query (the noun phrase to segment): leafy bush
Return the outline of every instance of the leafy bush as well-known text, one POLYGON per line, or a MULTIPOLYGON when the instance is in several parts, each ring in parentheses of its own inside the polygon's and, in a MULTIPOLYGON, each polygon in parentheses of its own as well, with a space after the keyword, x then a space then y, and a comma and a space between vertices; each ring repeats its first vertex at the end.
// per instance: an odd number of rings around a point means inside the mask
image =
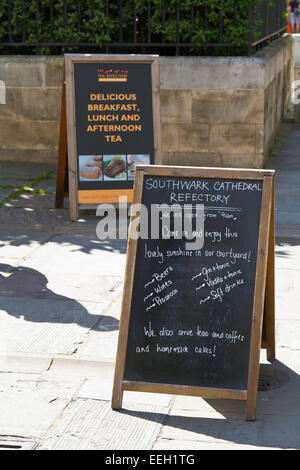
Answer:
MULTIPOLYGON (((221 55, 243 54, 247 51, 249 32, 248 9, 250 4, 256 7, 260 2, 272 4, 273 0, 191 0, 96 0, 92 1, 60 0, 51 1, 47 0, 1 0, 0 9, 0 44, 11 42, 26 42, 27 48, 13 48, 2 45, 1 53, 29 53, 58 54, 69 51, 96 52, 148 53, 153 52, 163 55, 174 54, 176 48, 166 46, 161 48, 146 46, 146 42, 171 44, 177 41, 193 45, 180 50, 181 54, 221 55), (218 44, 221 42, 228 45, 234 44, 240 47, 207 47, 206 44, 218 44), (131 46, 121 47, 118 43, 124 42, 131 43, 142 43, 141 47, 131 46), (48 47, 49 42, 62 44, 60 46, 48 47), (35 48, 36 43, 46 44, 35 48), (68 48, 62 45, 68 43, 68 48), (69 46, 73 44, 81 47, 69 46)), ((260 22, 259 15, 255 13, 252 33, 254 38, 257 36, 260 22)))

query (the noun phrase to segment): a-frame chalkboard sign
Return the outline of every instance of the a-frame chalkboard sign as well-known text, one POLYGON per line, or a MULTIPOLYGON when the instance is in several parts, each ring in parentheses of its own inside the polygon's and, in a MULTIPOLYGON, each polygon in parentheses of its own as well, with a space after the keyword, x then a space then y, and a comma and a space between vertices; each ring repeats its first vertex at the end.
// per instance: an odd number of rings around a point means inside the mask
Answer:
POLYGON ((122 408, 123 390, 246 400, 246 420, 255 420, 261 348, 266 348, 268 361, 275 359, 274 304, 274 171, 160 166, 141 166, 137 169, 134 190, 134 204, 142 204, 143 213, 153 214, 153 207, 161 209, 158 237, 151 237, 152 216, 141 219, 139 213, 131 216, 119 336, 112 401, 112 409, 122 408), (203 237, 204 243, 202 249, 187 249, 186 238, 176 236, 174 216, 165 209, 173 203, 183 211, 188 206, 192 217, 197 204, 202 205, 204 223, 202 229, 194 234, 203 237), (148 237, 143 229, 143 237, 136 237, 138 223, 144 224, 148 225, 148 237), (265 326, 265 336, 262 344, 263 318, 265 326))
POLYGON ((159 56, 151 55, 65 54, 64 61, 57 174, 56 207, 62 207, 65 196, 69 197, 70 220, 78 219, 80 209, 96 207, 101 203, 118 203, 120 197, 124 196, 132 203, 135 169, 138 164, 161 164, 160 155, 161 138, 160 133, 159 56))

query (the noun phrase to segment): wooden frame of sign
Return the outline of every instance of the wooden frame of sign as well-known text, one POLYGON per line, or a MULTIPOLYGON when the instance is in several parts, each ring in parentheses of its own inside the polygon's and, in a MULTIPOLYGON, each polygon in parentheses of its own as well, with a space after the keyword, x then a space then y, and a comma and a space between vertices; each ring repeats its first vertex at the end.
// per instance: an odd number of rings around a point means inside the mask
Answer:
POLYGON ((59 137, 58 152, 58 159, 56 181, 56 190, 55 207, 59 208, 63 207, 64 198, 68 196, 68 192, 66 186, 66 180, 68 168, 67 155, 67 129, 66 106, 66 87, 65 66, 64 62, 63 67, 61 93, 60 123, 59 137))
POLYGON ((260 354, 261 348, 267 348, 267 357, 269 361, 275 360, 275 321, 274 278, 274 170, 252 170, 161 166, 139 166, 136 176, 133 202, 139 204, 142 200, 144 177, 149 175, 156 176, 195 178, 209 178, 239 180, 254 180, 262 182, 263 186, 261 204, 256 266, 255 283, 251 329, 251 335, 247 390, 210 388, 177 384, 153 383, 134 381, 124 379, 127 346, 130 323, 130 317, 136 262, 138 240, 131 236, 131 231, 136 229, 138 224, 136 219, 134 224, 135 228, 130 224, 122 306, 112 399, 112 409, 117 410, 122 408, 123 392, 127 390, 132 391, 162 393, 180 395, 189 395, 210 398, 221 398, 247 401, 246 410, 246 420, 256 420, 256 404, 258 387, 260 354), (262 345, 262 333, 263 315, 265 315, 266 329, 266 337, 262 345))
POLYGON ((110 190, 106 190, 106 196, 101 198, 100 192, 104 193, 106 189, 90 191, 91 195, 87 197, 88 203, 79 201, 78 192, 78 168, 76 134, 76 125, 74 69, 74 64, 84 63, 97 64, 149 64, 151 68, 152 104, 153 136, 153 147, 154 159, 153 163, 157 164, 161 164, 161 140, 160 117, 160 100, 159 55, 126 55, 88 54, 65 54, 64 59, 60 127, 58 157, 56 199, 56 207, 62 207, 63 203, 64 197, 69 196, 69 211, 71 220, 76 220, 79 216, 79 209, 96 207, 101 202, 110 203, 108 202, 116 203, 119 195, 127 196, 128 202, 132 202, 133 193, 133 189, 127 189, 119 190, 117 188, 110 190), (68 175, 68 183, 65 182, 68 175), (93 201, 93 193, 95 196, 93 201))

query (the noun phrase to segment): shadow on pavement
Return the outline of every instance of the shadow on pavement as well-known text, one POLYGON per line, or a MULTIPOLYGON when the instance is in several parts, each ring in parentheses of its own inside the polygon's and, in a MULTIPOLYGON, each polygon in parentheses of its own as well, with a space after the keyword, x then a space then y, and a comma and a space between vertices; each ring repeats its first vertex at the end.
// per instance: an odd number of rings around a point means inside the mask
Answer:
MULTIPOLYGON (((245 421, 246 401, 208 399, 204 400, 220 414, 220 418, 207 418, 207 411, 204 417, 194 416, 196 408, 183 410, 182 413, 169 415, 165 413, 145 412, 123 409, 118 412, 161 423, 169 429, 165 435, 167 450, 169 441, 174 439, 174 443, 178 442, 178 448, 183 449, 185 441, 189 450, 197 441, 203 449, 213 443, 216 450, 218 445, 234 444, 264 448, 300 449, 299 430, 299 411, 295 411, 295 405, 298 401, 300 386, 300 376, 280 361, 275 360, 273 364, 262 364, 264 373, 269 367, 274 375, 274 369, 284 378, 280 388, 267 392, 258 392, 258 403, 256 421, 245 421)), ((164 432, 162 434, 159 448, 163 448, 164 432)))
POLYGON ((276 257, 292 256, 289 252, 284 249, 287 247, 293 247, 300 246, 300 238, 299 240, 295 239, 283 238, 280 238, 276 239, 276 245, 275 249, 276 257))
POLYGON ((48 281, 47 277, 35 269, 24 267, 14 267, 8 264, 0 264, 0 309, 17 318, 21 318, 28 322, 67 323, 77 323, 82 326, 87 326, 93 329, 97 326, 97 331, 113 331, 119 329, 119 322, 116 318, 108 316, 101 316, 101 312, 97 315, 89 313, 80 302, 68 297, 56 294, 47 287, 48 281))
POLYGON ((58 234, 52 234, 38 230, 25 232, 20 232, 0 231, 0 250, 9 247, 34 246, 35 243, 42 245, 48 242, 54 242, 58 245, 75 245, 71 252, 79 252, 90 254, 95 250, 120 253, 121 254, 126 254, 127 248, 127 239, 113 239, 101 240, 97 239, 96 230, 94 235, 88 234, 76 234, 76 228, 74 227, 74 233, 58 234))

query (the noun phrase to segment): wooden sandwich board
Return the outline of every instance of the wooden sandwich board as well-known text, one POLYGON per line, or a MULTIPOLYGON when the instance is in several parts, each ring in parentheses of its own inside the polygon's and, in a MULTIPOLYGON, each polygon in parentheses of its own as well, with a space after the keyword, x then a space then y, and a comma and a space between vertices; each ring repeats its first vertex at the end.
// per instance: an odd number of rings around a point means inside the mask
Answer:
POLYGON ((246 420, 255 420, 259 373, 260 352, 262 347, 266 348, 268 360, 275 360, 274 265, 274 171, 209 168, 154 166, 139 166, 136 173, 133 202, 144 206, 151 212, 151 207, 162 207, 159 239, 135 237, 140 215, 132 215, 129 231, 126 267, 112 401, 112 409, 122 408, 123 392, 127 390, 242 400, 246 401, 246 420), (205 217, 203 230, 204 244, 201 250, 186 250, 186 240, 176 238, 175 232, 170 231, 169 238, 163 238, 164 227, 175 222, 163 208, 177 203, 184 210, 185 205, 204 204, 205 217), (265 339, 262 345, 263 316, 266 328, 265 339))
POLYGON ((63 207, 64 197, 69 197, 70 220, 78 219, 80 209, 96 207, 100 203, 118 203, 120 197, 126 195, 128 202, 132 202, 135 167, 139 164, 159 164, 161 147, 160 127, 159 68, 159 55, 118 55, 96 54, 65 54, 63 76, 57 176, 56 207, 63 207))

